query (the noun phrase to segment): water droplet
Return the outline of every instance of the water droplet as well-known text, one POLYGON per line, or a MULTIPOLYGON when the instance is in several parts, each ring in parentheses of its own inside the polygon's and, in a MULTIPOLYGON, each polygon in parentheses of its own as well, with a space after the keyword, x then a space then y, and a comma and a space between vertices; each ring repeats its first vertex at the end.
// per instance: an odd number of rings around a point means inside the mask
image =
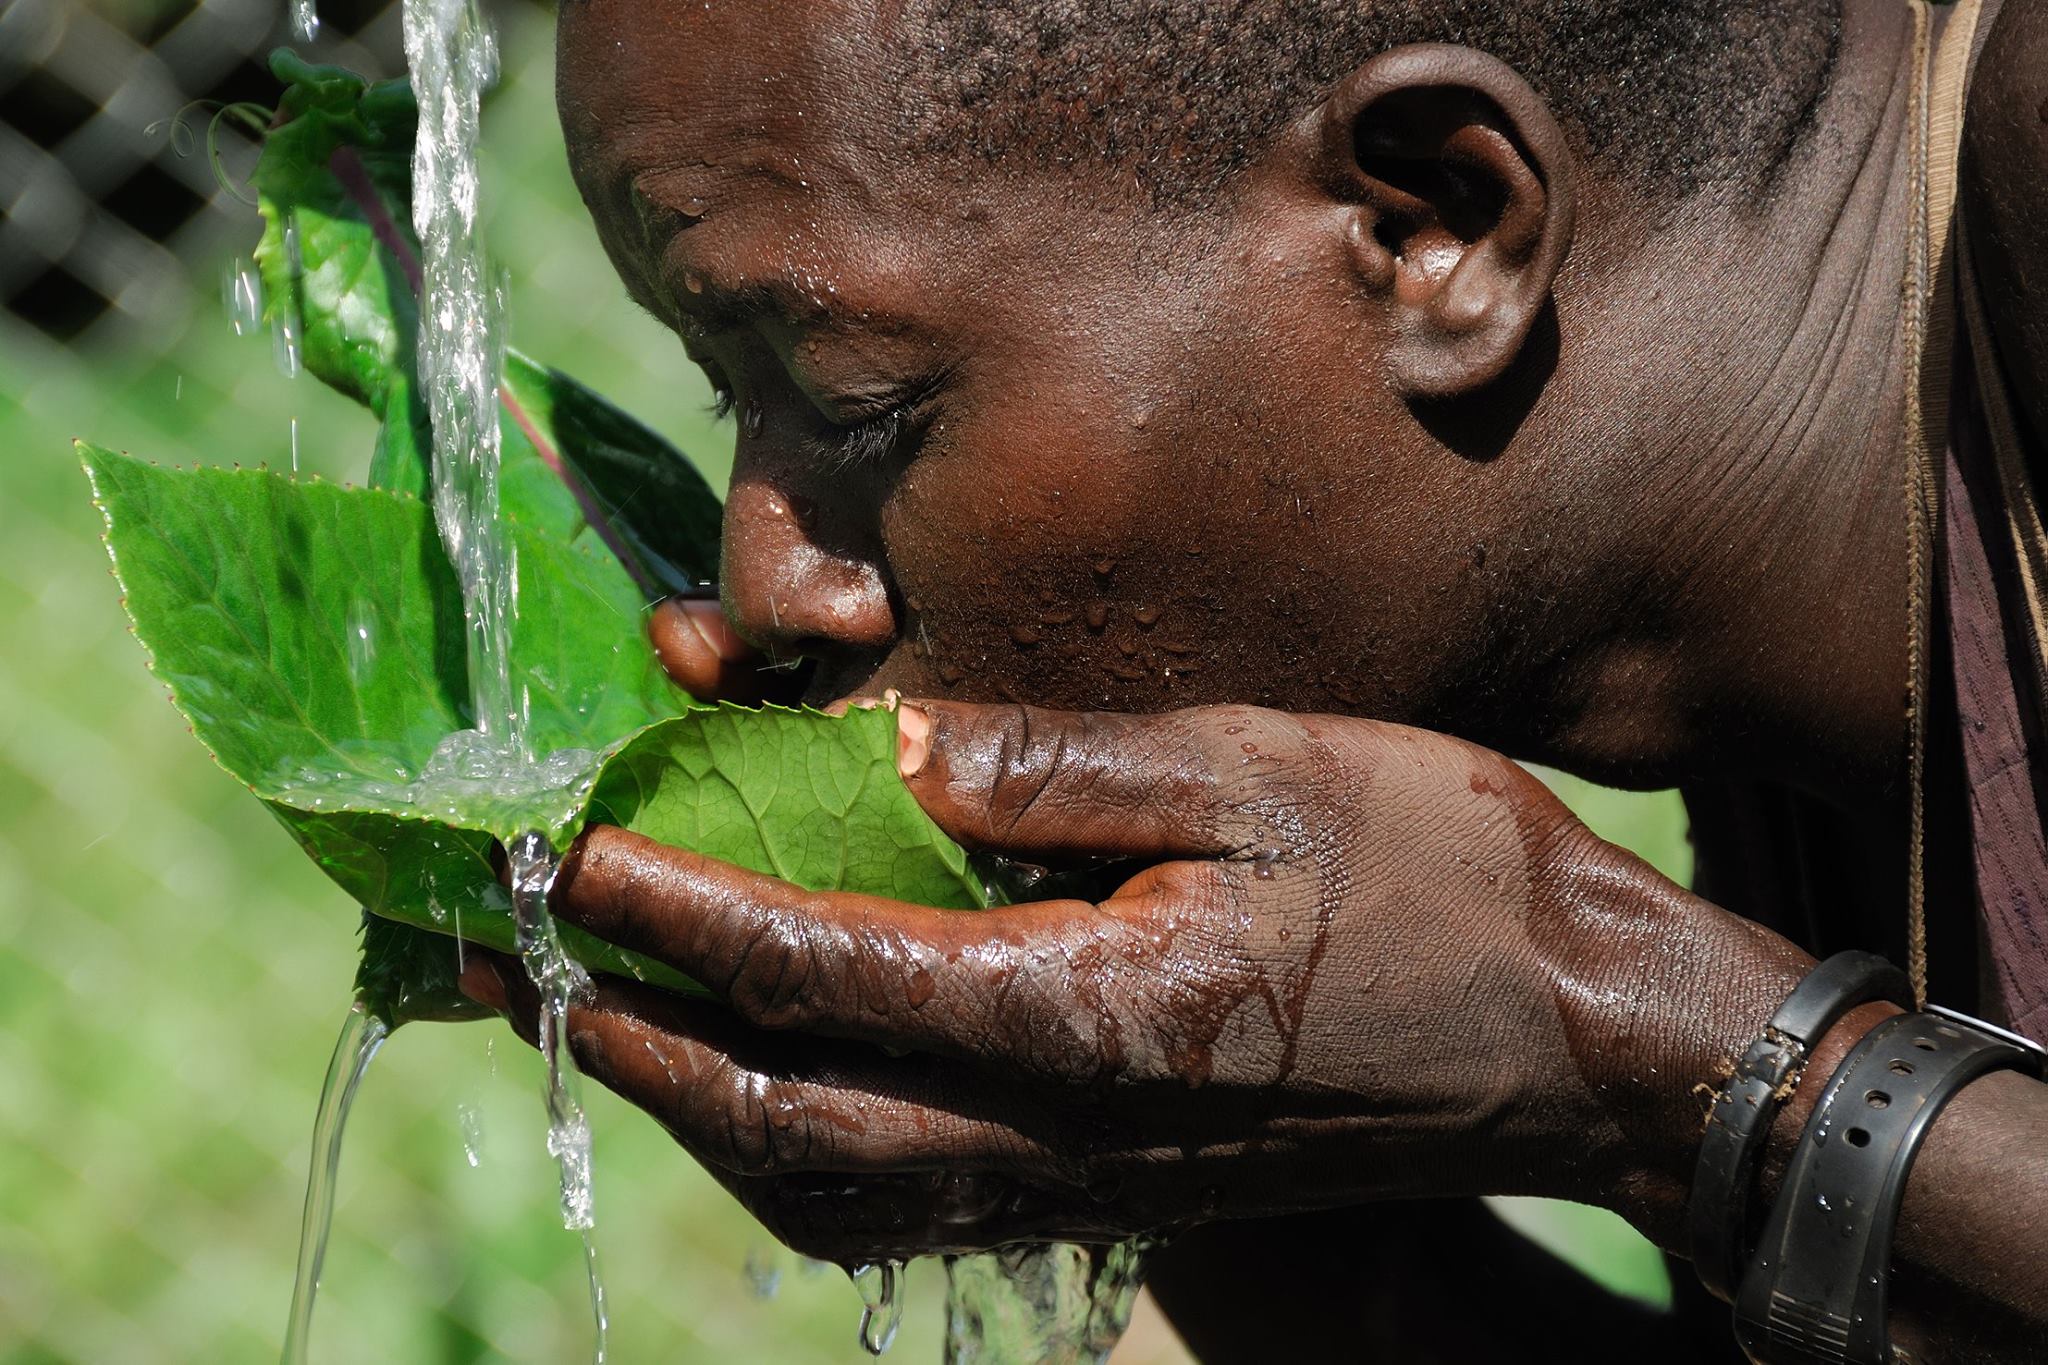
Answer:
POLYGON ((469 1103, 459 1104, 457 1113, 464 1154, 470 1168, 479 1168, 483 1143, 483 1130, 481 1112, 476 1105, 469 1103))
POLYGON ((1099 632, 1106 628, 1110 609, 1105 601, 1096 600, 1087 604, 1084 614, 1084 619, 1088 628, 1092 631, 1099 632))
POLYGON ((1020 623, 1010 627, 1009 635, 1013 643, 1020 648, 1030 648, 1040 644, 1042 637, 1040 631, 1033 625, 1020 623))
POLYGON ((264 299, 261 278, 250 260, 238 257, 230 261, 225 269, 222 288, 223 308, 236 334, 245 335, 261 326, 264 299))
POLYGON ((351 678, 359 686, 366 682, 376 657, 377 649, 374 634, 376 616, 369 602, 361 598, 353 599, 347 614, 345 626, 345 641, 351 678))
POLYGON ((775 1299, 780 1287, 782 1272, 779 1251, 772 1247, 756 1247, 748 1249, 742 1267, 743 1279, 750 1294, 757 1299, 765 1301, 775 1299))
POLYGON ((1140 605, 1132 609, 1132 617, 1141 628, 1149 628, 1153 626, 1160 620, 1162 613, 1160 608, 1150 605, 1140 605))
POLYGON ((311 43, 317 36, 321 23, 317 10, 315 0, 293 0, 292 8, 293 24, 293 31, 298 40, 311 43))
POLYGON ((913 1009, 920 1008, 930 1001, 935 993, 935 982, 930 972, 920 967, 913 970, 906 984, 906 997, 909 1004, 913 1009))
POLYGON ((863 1308, 858 1331, 858 1339, 863 1349, 873 1356, 881 1356, 892 1346, 901 1324, 902 1307, 897 1284, 901 1268, 901 1262, 885 1261, 878 1264, 860 1266, 850 1271, 850 1278, 862 1298, 863 1308))
POLYGON ((765 419, 763 410, 758 402, 750 401, 745 405, 743 416, 743 433, 749 438, 757 438, 761 435, 765 425, 765 419))

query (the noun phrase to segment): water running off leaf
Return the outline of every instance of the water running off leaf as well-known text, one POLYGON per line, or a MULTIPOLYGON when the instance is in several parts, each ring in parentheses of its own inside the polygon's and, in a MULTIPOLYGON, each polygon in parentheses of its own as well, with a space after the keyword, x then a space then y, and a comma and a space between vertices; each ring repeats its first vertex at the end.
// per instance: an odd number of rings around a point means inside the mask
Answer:
POLYGON ((282 1355, 283 1365, 303 1365, 310 1336, 310 1326, 332 1223, 336 1179, 347 1120, 360 1083, 389 1031, 385 1022, 359 1003, 350 1008, 331 1057, 316 1112, 294 1290, 282 1355))

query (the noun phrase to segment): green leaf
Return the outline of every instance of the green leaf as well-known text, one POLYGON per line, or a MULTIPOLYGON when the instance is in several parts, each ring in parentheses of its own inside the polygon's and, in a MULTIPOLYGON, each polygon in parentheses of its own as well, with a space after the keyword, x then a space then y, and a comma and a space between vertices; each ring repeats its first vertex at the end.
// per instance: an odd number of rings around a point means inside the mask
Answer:
MULTIPOLYGON (((814 888, 839 887, 956 908, 985 903, 966 856, 922 813, 895 773, 895 717, 877 710, 832 717, 813 712, 691 707, 661 674, 643 640, 637 595, 614 560, 511 524, 521 586, 511 661, 515 688, 524 689, 539 766, 463 768, 467 697, 460 597, 425 506, 402 494, 297 481, 262 470, 173 470, 81 445, 128 610, 157 673, 218 762, 263 800, 330 876, 371 913, 415 928, 512 949, 510 904, 492 869, 492 842, 535 827, 562 843, 593 817, 814 888)), ((452 952, 379 927, 365 938, 364 997, 402 1017, 460 1017, 466 1007, 450 994, 452 952)), ((564 927, 565 947, 587 966, 685 989, 682 977, 564 927)))
MULTIPOLYGON (((417 111, 404 81, 369 84, 339 68, 311 66, 282 50, 272 57, 273 72, 287 83, 278 127, 268 135, 253 178, 266 226, 256 253, 272 325, 296 330, 306 370, 370 408, 383 422, 368 472, 371 485, 422 496, 430 485, 431 438, 426 409, 417 392, 414 350, 419 249, 411 227, 410 160, 417 111)), ((555 540, 614 555, 648 594, 686 589, 716 576, 720 503, 691 462, 659 435, 565 374, 508 350, 502 388, 500 499, 504 513, 555 540)))
POLYGON ((305 368, 385 419, 426 432, 424 406, 411 402, 412 345, 417 326, 416 288, 408 278, 407 262, 419 259, 410 227, 410 177, 416 113, 410 90, 402 81, 370 85, 342 68, 310 65, 282 49, 272 57, 272 70, 287 84, 252 178, 266 224, 255 253, 272 325, 297 327, 305 368))

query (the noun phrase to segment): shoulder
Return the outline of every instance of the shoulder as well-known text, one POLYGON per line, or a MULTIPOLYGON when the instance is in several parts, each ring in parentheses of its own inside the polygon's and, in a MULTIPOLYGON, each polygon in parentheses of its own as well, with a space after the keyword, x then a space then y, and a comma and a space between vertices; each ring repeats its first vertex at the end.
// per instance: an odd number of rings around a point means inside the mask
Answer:
POLYGON ((2034 429, 2048 437, 2048 4, 2038 0, 2004 0, 1985 36, 1970 90, 1965 121, 1961 190, 1963 207, 1987 305, 2016 394, 2030 408, 2034 429))

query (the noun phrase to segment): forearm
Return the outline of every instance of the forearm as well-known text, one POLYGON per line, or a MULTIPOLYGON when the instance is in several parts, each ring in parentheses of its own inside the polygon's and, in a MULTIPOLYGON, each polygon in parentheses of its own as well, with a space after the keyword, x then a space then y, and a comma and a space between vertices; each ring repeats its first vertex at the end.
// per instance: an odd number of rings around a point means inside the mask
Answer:
MULTIPOLYGON (((2012 1072, 1997 1072, 1970 1084, 1943 1109, 1914 1161, 1894 1242, 1892 1300, 1894 1337, 1925 1361, 2038 1361, 2048 1356, 2048 1086, 2012 1072)), ((1716 1087, 1811 960, 1780 940, 1666 884, 1638 891, 1645 980, 1635 989, 1633 1016, 1670 1020, 1654 1070, 1635 1068, 1638 1115, 1663 1129, 1653 1153, 1611 1192, 1608 1201, 1653 1239, 1683 1255, 1683 1209, 1697 1155, 1704 1111, 1699 1086, 1716 1087)), ((1874 1003, 1851 1012, 1815 1046, 1802 1080, 1772 1124, 1751 1203, 1751 1233, 1780 1192, 1783 1175, 1831 1075, 1856 1042, 1897 1007, 1874 1003)))
POLYGON ((1950 1102, 1930 1131, 1911 1172, 1897 1233, 1894 1266, 1894 1339, 1924 1360, 1951 1362, 2040 1361, 2048 1352, 2048 1086, 2009 1071, 1977 1079, 1950 1102))

